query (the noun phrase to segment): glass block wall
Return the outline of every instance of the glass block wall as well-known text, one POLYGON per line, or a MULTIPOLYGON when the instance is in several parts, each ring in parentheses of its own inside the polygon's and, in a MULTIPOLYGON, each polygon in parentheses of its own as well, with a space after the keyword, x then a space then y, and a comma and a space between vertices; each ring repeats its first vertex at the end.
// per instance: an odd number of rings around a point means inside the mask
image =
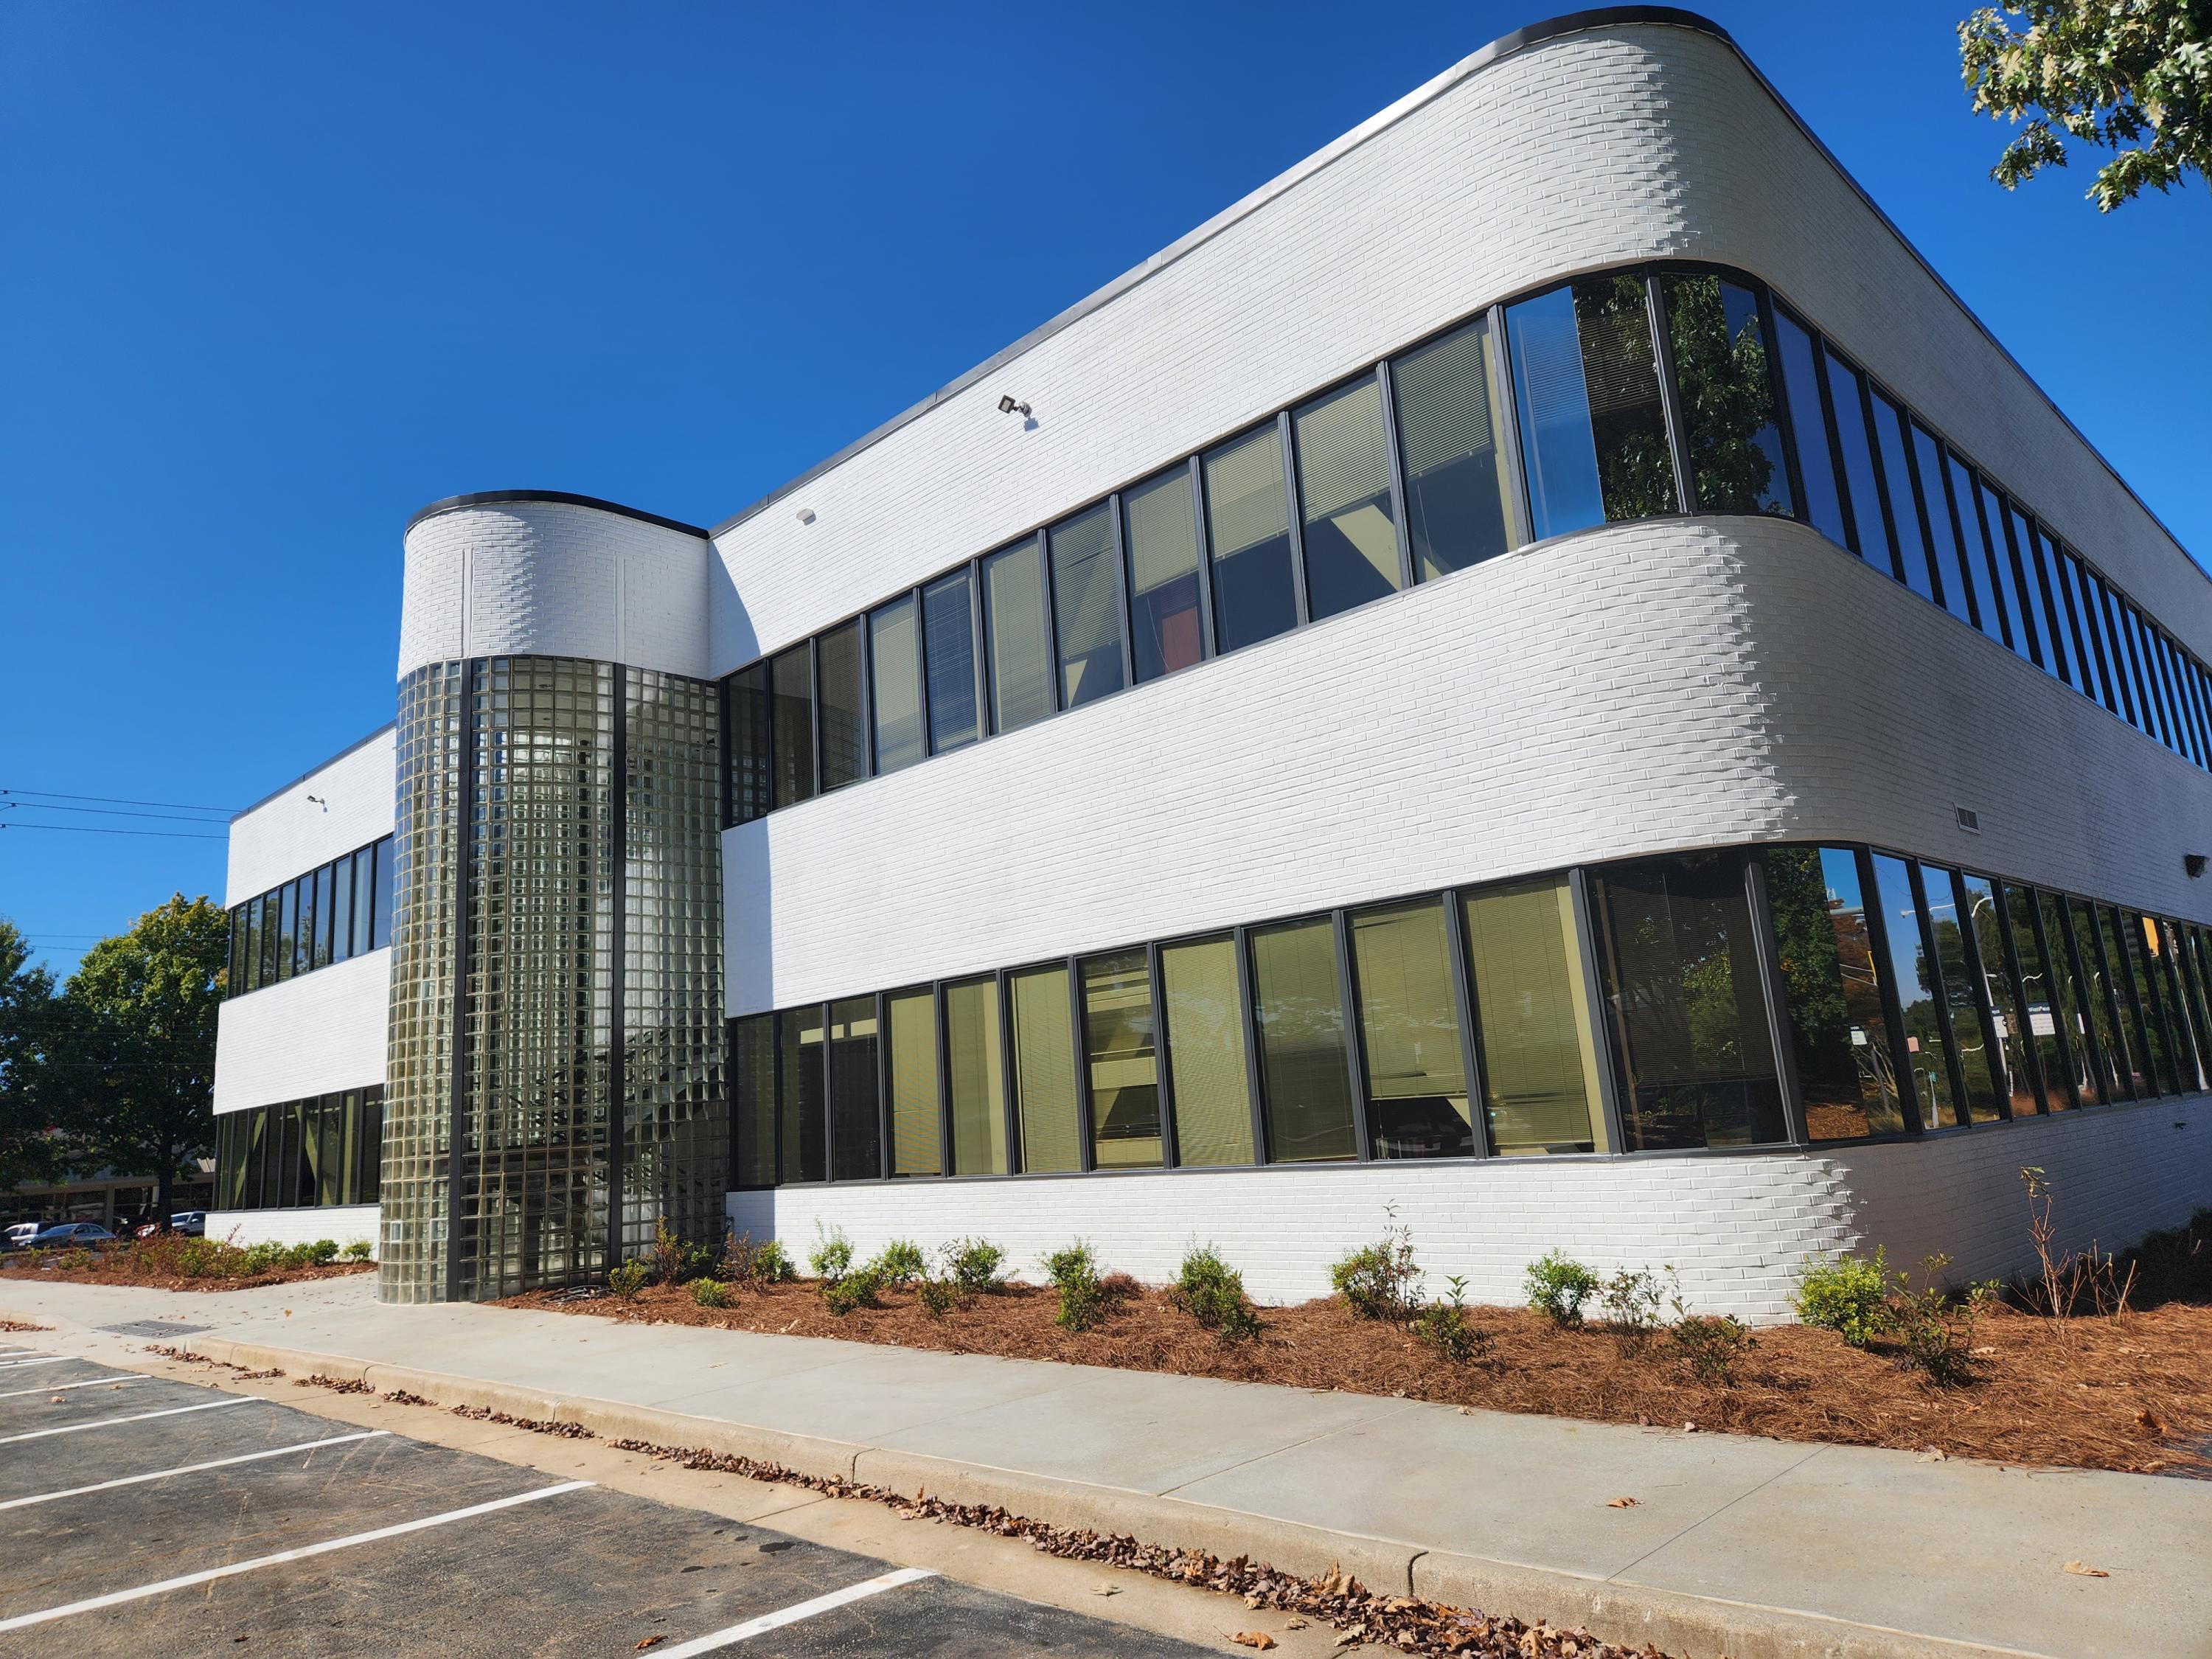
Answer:
POLYGON ((719 1236, 727 1115, 720 1052, 719 714, 711 685, 586 659, 516 657, 431 665, 403 682, 399 728, 398 882, 380 1296, 386 1301, 482 1299, 603 1278, 614 1259, 647 1249, 663 1217, 687 1239, 719 1236), (611 1257, 611 1216, 624 1218, 611 1257))

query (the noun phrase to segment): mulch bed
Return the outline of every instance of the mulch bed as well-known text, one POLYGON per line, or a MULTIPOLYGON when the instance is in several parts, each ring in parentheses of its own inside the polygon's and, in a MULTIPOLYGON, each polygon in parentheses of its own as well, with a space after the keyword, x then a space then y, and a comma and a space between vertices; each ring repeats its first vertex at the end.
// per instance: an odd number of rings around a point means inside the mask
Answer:
POLYGON ((273 1268, 237 1277, 184 1276, 177 1273, 136 1270, 128 1256, 118 1252, 101 1256, 100 1265, 88 1268, 67 1269, 37 1261, 27 1252, 0 1256, 0 1282, 75 1283, 128 1286, 179 1291, 230 1291, 374 1272, 375 1263, 338 1262, 321 1267, 273 1268))
POLYGON ((2212 1307, 2173 1302, 2113 1320, 2085 1317, 2061 1322, 2002 1307, 1986 1315, 1974 1339, 1978 1376, 1966 1387, 1937 1388, 1886 1345, 1855 1351, 1830 1332, 1793 1325, 1760 1330, 1724 1385, 1700 1382, 1660 1336, 1638 1346, 1604 1330, 1560 1331, 1525 1309, 1468 1309, 1493 1340, 1485 1358, 1454 1364, 1395 1325, 1355 1319, 1334 1298, 1263 1310, 1261 1336, 1228 1347, 1149 1288, 1115 1299, 1096 1329, 1071 1334, 1054 1324, 1055 1293, 1024 1285, 975 1297, 935 1320, 904 1291, 884 1291, 882 1305, 832 1316, 812 1283, 734 1290, 727 1309, 700 1308, 687 1286, 648 1286, 632 1301, 531 1293, 501 1304, 641 1323, 674 1323, 1139 1370, 1421 1400, 1495 1410, 1905 1449, 2014 1464, 2212 1474, 2212 1307))

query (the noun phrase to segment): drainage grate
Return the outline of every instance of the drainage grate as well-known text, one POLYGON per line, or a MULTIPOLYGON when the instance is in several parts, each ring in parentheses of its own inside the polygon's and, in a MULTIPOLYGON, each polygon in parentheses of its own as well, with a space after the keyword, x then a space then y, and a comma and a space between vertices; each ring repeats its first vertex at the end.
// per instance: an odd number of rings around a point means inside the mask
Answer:
POLYGON ((168 1338, 203 1333, 214 1328, 207 1325, 154 1320, 147 1320, 100 1328, 103 1333, 137 1337, 168 1338))

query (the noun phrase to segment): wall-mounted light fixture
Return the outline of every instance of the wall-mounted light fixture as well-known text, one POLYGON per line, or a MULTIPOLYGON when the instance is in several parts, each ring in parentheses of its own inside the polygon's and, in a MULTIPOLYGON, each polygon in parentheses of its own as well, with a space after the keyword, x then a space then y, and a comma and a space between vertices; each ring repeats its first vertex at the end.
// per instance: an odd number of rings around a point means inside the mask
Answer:
POLYGON ((802 525, 810 525, 815 522, 817 515, 811 507, 801 507, 797 511, 796 517, 802 525))
POLYGON ((1010 395, 1002 395, 998 404, 998 410, 1003 413, 1018 413, 1025 417, 1031 414, 1031 407, 1027 402, 1018 401, 1010 395))
POLYGON ((323 811, 327 812, 328 804, 326 799, 311 793, 305 797, 309 803, 317 805, 323 811))
POLYGON ((2208 862, 2207 855, 2203 854, 2186 854, 2184 859, 2185 873, 2192 879, 2202 878, 2206 872, 2208 862))

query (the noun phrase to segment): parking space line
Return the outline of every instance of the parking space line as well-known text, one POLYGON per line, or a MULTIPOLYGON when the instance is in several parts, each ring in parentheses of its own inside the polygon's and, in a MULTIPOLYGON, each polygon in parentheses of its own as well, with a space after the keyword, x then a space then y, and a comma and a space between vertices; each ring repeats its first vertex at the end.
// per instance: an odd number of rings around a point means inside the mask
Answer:
POLYGON ((299 1444, 258 1451, 42 1494, 0 1501, 0 1512, 142 1483, 260 1461, 315 1449, 390 1436, 391 1431, 369 1431, 333 1437, 299 1444))
POLYGON ((1 1633, 148 1598, 272 1566, 307 1559, 336 1551, 400 1536, 590 1487, 595 1483, 577 1480, 460 1509, 157 1582, 0 1620, 1 1633))
POLYGON ((904 1568, 776 1611, 664 1650, 659 1659, 691 1659, 899 1587, 937 1576, 931 1570, 904 1568))
POLYGON ((100 1377, 9 1392, 0 1392, 0 1401, 105 1384, 118 1387, 130 1383, 155 1379, 143 1376, 112 1373, 100 1377))
POLYGON ((252 1395, 238 1395, 192 1405, 68 1425, 0 1437, 1 1445, 192 1413, 251 1403, 267 1403, 252 1395))
POLYGON ((66 1362, 72 1356, 41 1356, 35 1358, 0 1360, 0 1370, 9 1370, 50 1364, 66 1362))

